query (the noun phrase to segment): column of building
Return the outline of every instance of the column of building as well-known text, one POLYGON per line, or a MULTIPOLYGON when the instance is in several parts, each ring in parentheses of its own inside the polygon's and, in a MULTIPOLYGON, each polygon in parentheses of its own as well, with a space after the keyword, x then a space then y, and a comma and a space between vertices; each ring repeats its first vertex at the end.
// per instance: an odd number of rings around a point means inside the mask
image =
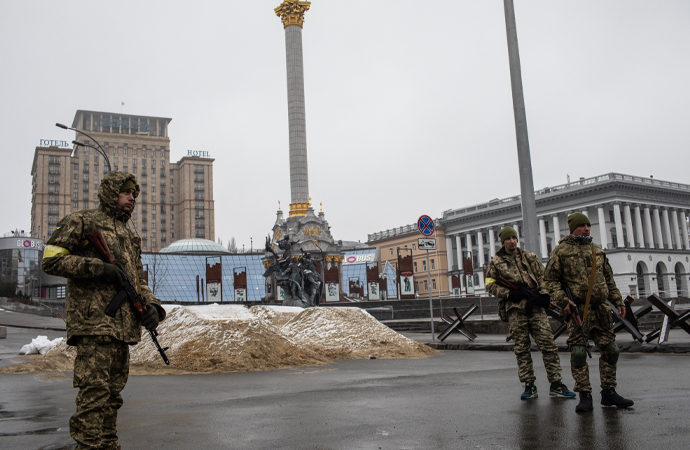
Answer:
POLYGON ((539 227, 540 241, 540 248, 541 258, 548 258, 547 239, 545 222, 545 218, 543 216, 538 218, 539 227))
POLYGON ((633 248, 635 247, 634 228, 633 229, 632 216, 630 206, 627 202, 624 206, 624 211, 625 223, 627 235, 628 243, 628 247, 633 248))
POLYGON ((452 236, 446 235, 445 239, 446 247, 447 266, 448 272, 447 279, 448 277, 448 295, 452 295, 452 277, 451 272, 453 269, 452 236))

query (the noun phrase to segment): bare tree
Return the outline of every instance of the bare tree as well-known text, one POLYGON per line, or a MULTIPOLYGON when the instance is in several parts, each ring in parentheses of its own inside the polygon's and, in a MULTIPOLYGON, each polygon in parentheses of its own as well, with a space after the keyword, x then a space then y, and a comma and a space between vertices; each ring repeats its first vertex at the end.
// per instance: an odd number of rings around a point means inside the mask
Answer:
POLYGON ((161 257, 157 254, 153 254, 153 260, 149 267, 149 283, 151 290, 154 295, 156 294, 156 290, 162 286, 168 276, 168 269, 167 265, 162 264, 161 257))
POLYGON ((228 244, 228 251, 235 253, 237 252, 237 248, 236 241, 234 237, 233 236, 230 240, 230 241, 228 244))

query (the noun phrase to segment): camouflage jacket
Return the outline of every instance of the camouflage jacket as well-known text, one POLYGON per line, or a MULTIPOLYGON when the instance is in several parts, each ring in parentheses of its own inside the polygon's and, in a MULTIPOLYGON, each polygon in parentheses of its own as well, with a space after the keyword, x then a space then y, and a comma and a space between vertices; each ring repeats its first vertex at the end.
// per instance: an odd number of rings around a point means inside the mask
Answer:
POLYGON ((512 302, 507 300, 510 293, 510 289, 500 285, 496 280, 501 277, 512 283, 519 285, 524 285, 536 291, 542 287, 544 269, 542 264, 534 253, 518 248, 517 250, 520 256, 519 260, 522 266, 522 272, 529 278, 524 281, 515 263, 515 258, 508 254, 505 250, 505 248, 501 248, 492 259, 486 274, 485 283, 488 292, 492 295, 501 299, 504 301, 506 310, 513 308, 525 309, 527 305, 527 300, 523 299, 519 302, 512 302))
POLYGON ((592 266, 592 248, 596 258, 596 267, 590 303, 591 307, 604 303, 608 300, 617 305, 623 305, 622 298, 613 278, 613 273, 604 251, 598 246, 592 243, 590 239, 581 239, 569 235, 560 239, 559 244, 552 251, 546 267, 544 276, 545 284, 552 298, 559 306, 564 307, 568 300, 561 283, 566 283, 571 290, 576 303, 581 304, 585 303, 592 266))
POLYGON ((120 187, 127 178, 134 180, 133 175, 120 172, 110 172, 103 177, 98 193, 100 204, 98 208, 78 211, 64 217, 47 242, 42 263, 43 270, 47 273, 67 278, 66 325, 68 344, 75 345, 77 336, 98 335, 110 336, 130 344, 136 344, 141 338, 140 323, 129 304, 124 302, 113 318, 105 315, 105 309, 117 292, 117 287, 112 283, 102 279, 104 264, 98 252, 86 238, 86 234, 96 229, 100 230, 114 258, 121 263, 140 294, 147 302, 156 306, 161 320, 165 317, 165 312, 144 281, 140 252, 140 238, 126 226, 131 214, 116 207, 120 187))

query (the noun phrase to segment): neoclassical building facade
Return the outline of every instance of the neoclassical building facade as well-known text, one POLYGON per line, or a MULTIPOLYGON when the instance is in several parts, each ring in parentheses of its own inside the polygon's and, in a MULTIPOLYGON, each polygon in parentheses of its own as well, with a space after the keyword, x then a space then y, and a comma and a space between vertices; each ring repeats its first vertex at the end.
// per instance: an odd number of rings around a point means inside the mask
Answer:
MULTIPOLYGON (((690 278, 690 243, 688 239, 688 218, 690 214, 690 185, 615 173, 609 173, 536 191, 536 203, 539 228, 539 248, 532 250, 546 262, 552 249, 558 244, 559 239, 569 234, 566 216, 578 210, 591 218, 593 240, 606 250, 609 260, 615 274, 616 282, 623 295, 645 296, 655 292, 664 297, 689 296, 688 285, 690 278)), ((463 252, 471 252, 476 292, 481 293, 484 288, 483 272, 501 244, 498 240, 498 231, 505 225, 513 226, 520 233, 522 215, 519 196, 493 200, 478 205, 445 211, 440 221, 445 231, 447 254, 448 278, 462 269, 463 252)))

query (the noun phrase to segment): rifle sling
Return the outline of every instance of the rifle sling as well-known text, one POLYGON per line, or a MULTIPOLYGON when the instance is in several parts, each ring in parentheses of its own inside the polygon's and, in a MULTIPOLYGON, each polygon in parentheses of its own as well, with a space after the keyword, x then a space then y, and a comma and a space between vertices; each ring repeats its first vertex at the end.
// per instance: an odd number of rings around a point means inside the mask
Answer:
POLYGON ((585 320, 588 314, 590 305, 590 301, 592 293, 595 273, 596 269, 596 256, 594 246, 593 244, 590 244, 592 253, 592 266, 591 271, 588 282, 588 289, 587 291, 585 305, 583 313, 583 320, 585 320))

